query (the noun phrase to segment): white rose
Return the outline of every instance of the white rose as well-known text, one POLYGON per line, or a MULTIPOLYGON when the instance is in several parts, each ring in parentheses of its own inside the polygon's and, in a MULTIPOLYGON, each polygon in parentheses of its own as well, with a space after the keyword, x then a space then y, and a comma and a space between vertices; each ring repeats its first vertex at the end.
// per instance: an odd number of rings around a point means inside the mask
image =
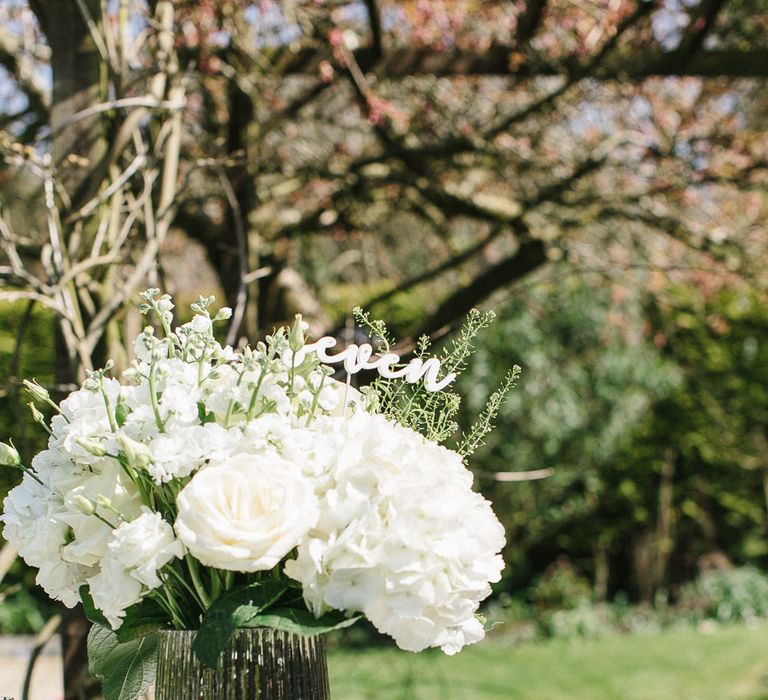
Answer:
POLYGON ((201 563, 221 569, 248 572, 271 569, 292 549, 317 521, 319 513, 312 486, 301 474, 296 466, 278 457, 239 454, 218 465, 205 468, 196 473, 177 498, 178 512, 175 527, 179 539, 201 563))

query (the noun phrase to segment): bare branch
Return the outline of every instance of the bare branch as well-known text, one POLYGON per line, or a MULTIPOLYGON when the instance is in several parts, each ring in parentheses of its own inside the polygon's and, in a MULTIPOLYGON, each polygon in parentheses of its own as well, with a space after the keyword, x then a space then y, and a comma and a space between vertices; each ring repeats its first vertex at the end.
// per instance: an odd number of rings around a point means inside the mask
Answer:
POLYGON ((517 28, 517 40, 520 48, 523 49, 533 36, 538 28, 543 18, 547 0, 527 0, 525 12, 518 17, 517 28))
POLYGON ((41 120, 47 119, 50 105, 50 93, 32 66, 25 63, 21 43, 10 31, 0 26, 0 63, 14 79, 19 88, 23 91, 27 98, 31 107, 41 120))
POLYGON ((515 253, 477 275, 471 283, 448 296, 431 316, 412 337, 435 334, 445 327, 451 327, 471 310, 499 288, 517 281, 545 263, 546 257, 544 244, 540 240, 530 239, 521 243, 518 249, 515 253))
POLYGON ((244 222, 240 205, 233 187, 225 172, 219 171, 219 178, 232 214, 239 252, 238 260, 240 272, 235 306, 227 334, 226 343, 233 346, 237 340, 237 336, 242 324, 248 300, 247 280, 248 272, 248 246, 244 222))
POLYGON ((460 266, 486 249, 499 235, 505 228, 498 224, 491 232, 477 243, 444 261, 440 264, 408 279, 397 283, 393 288, 368 300, 364 305, 367 308, 387 300, 400 293, 422 284, 460 266))
POLYGON ((38 137, 38 141, 48 138, 71 125, 101 113, 117 109, 128 109, 141 108, 177 110, 186 107, 186 101, 160 100, 150 96, 143 97, 133 97, 117 99, 96 104, 74 114, 57 124, 55 129, 48 127, 42 130, 38 137))
POLYGON ((372 41, 373 61, 379 60, 383 52, 383 38, 381 12, 377 0, 365 0, 365 5, 367 9, 372 37, 372 41))
POLYGON ((103 62, 107 65, 114 65, 111 61, 104 38, 101 34, 84 0, 76 0, 76 3, 91 36, 103 62))
POLYGON ((88 216, 102 203, 110 198, 127 183, 136 172, 146 164, 146 157, 143 153, 139 153, 129 165, 105 190, 85 204, 78 210, 69 215, 65 220, 66 223, 72 223, 88 216))
POLYGON ((0 291, 0 301, 13 302, 21 300, 33 300, 51 309, 61 316, 66 318, 67 314, 65 309, 53 299, 46 295, 35 292, 23 290, 17 291, 0 291))
POLYGON ((543 469, 513 472, 498 472, 494 473, 494 480, 501 482, 519 482, 543 479, 554 475, 555 470, 551 468, 545 468, 543 469))

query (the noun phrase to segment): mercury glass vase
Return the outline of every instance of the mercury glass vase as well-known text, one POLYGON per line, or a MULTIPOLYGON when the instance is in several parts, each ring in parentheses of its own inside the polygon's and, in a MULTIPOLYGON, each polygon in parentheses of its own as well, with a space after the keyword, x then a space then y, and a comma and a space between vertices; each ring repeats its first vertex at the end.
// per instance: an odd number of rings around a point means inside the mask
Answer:
POLYGON ((238 630, 225 651, 218 667, 214 669, 204 668, 191 650, 196 631, 159 631, 158 662, 154 700, 329 700, 330 696, 324 637, 318 635, 310 637, 264 628, 238 630))

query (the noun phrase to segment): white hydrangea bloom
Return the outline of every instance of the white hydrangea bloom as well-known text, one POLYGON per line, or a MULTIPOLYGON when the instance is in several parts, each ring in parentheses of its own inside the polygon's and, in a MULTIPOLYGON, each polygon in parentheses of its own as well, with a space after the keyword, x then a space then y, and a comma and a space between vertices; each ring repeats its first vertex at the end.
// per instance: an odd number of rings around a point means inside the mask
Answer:
POLYGON ((204 425, 194 425, 186 427, 180 427, 173 431, 158 434, 148 445, 153 458, 147 470, 158 484, 169 481, 174 478, 182 478, 188 476, 206 463, 214 464, 223 460, 236 448, 239 435, 215 423, 208 423, 204 425))
POLYGON ((504 544, 504 531, 484 497, 471 490, 472 478, 458 454, 432 443, 413 431, 394 424, 382 416, 359 413, 345 419, 321 418, 314 424, 316 439, 311 458, 319 475, 315 480, 321 502, 321 519, 300 545, 297 559, 286 562, 286 574, 302 583, 306 602, 317 615, 329 608, 363 612, 379 630, 392 636, 401 648, 415 652, 434 645, 451 654, 483 637, 483 627, 475 616, 479 603, 490 594, 490 582, 498 581, 504 564, 499 553, 504 544))

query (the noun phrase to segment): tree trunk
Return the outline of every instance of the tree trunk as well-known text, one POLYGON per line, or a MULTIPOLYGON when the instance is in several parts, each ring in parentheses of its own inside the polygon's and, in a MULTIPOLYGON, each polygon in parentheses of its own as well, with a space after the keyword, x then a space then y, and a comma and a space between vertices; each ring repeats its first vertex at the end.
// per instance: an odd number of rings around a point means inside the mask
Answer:
MULTIPOLYGON (((79 193, 85 187, 93 168, 105 152, 106 143, 101 119, 97 116, 73 121, 73 115, 100 102, 101 63, 99 54, 86 22, 76 1, 39 0, 31 3, 50 44, 53 85, 50 115, 53 157, 60 183, 66 191, 76 207, 79 193)), ((65 696, 66 700, 84 697, 83 685, 87 678, 87 662, 86 641, 89 625, 80 605, 74 609, 61 611, 63 620, 61 631, 65 696)), ((58 325, 56 331, 56 355, 54 369, 55 382, 60 385, 77 382, 80 369, 76 359, 68 354, 58 325)), ((100 22, 100 3, 96 0, 85 0, 84 4, 95 22, 100 22)), ((69 244, 67 232, 63 229, 64 246, 69 244)))
POLYGON ((657 523, 655 543, 653 581, 654 591, 666 583, 670 557, 674 546, 673 532, 674 528, 673 483, 677 457, 676 450, 669 448, 665 451, 659 488, 657 523))

